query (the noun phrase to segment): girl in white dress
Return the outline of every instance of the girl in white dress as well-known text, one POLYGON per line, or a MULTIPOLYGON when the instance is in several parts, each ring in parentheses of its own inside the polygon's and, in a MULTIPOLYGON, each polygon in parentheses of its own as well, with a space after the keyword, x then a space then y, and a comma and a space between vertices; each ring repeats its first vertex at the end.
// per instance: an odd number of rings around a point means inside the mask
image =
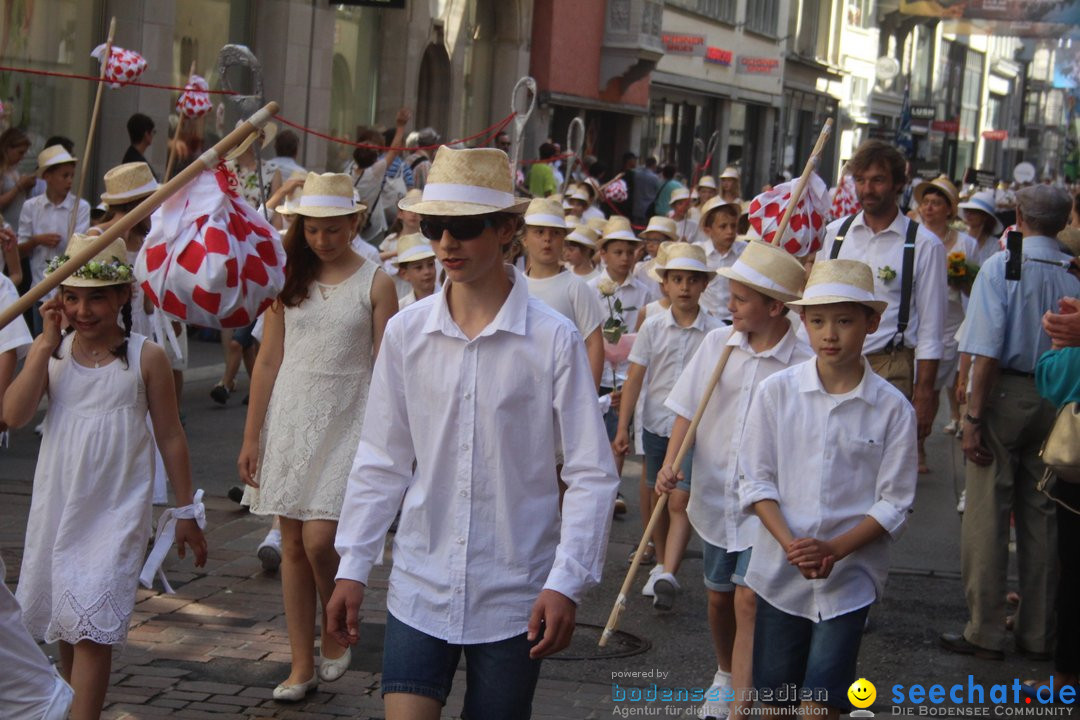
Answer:
POLYGON ((325 605, 333 592, 339 557, 333 545, 349 472, 359 440, 373 364, 387 320, 398 308, 393 282, 376 264, 359 257, 350 244, 366 207, 355 203, 349 175, 309 173, 284 242, 287 256, 285 285, 277 301, 264 314, 263 340, 253 373, 244 441, 238 461, 239 478, 249 486, 243 499, 253 513, 280 517, 282 553, 282 587, 292 660, 291 675, 273 691, 275 700, 298 701, 316 687, 318 680, 334 681, 347 670, 352 654, 326 634, 325 605), (322 662, 316 675, 314 664, 315 597, 319 597, 323 611, 322 662))
MULTIPOLYGON (((16 595, 27 627, 38 641, 59 642, 62 674, 75 691, 71 717, 81 720, 100 716, 109 679, 112 646, 125 641, 151 525, 151 436, 145 419, 149 410, 157 443, 178 503, 189 507, 193 503, 187 442, 178 415, 169 363, 162 349, 131 332, 130 284, 133 280, 123 240, 117 240, 65 281, 56 297, 41 306, 45 329, 32 343, 23 368, 3 398, 3 419, 14 428, 24 425, 33 418, 43 394, 49 399, 28 521, 23 561, 16 595), (64 335, 60 329, 64 321, 75 329, 64 335)), ((206 542, 196 520, 178 520, 175 536, 182 558, 185 544, 195 551, 197 567, 206 563, 206 542)), ((92 240, 75 234, 67 248, 73 255, 92 240)), ((49 268, 55 268, 67 256, 59 256, 49 268)))

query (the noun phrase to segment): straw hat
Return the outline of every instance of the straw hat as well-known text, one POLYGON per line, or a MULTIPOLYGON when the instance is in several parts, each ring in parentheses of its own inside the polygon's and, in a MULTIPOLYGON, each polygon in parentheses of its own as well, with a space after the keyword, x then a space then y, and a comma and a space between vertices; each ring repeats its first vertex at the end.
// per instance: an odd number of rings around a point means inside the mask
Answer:
POLYGON ((798 299, 806 280, 806 274, 802 264, 784 249, 759 240, 749 242, 733 266, 717 269, 717 274, 745 285, 771 298, 787 303, 798 299))
POLYGON ((696 186, 698 188, 706 187, 705 188, 717 189, 717 183, 715 179, 710 175, 703 175, 699 180, 696 186))
POLYGON ((397 238, 397 256, 391 260, 393 265, 399 266, 403 263, 413 262, 436 257, 436 253, 432 250, 430 241, 419 233, 413 233, 397 238))
POLYGON ((78 160, 74 157, 61 145, 53 145, 42 150, 39 154, 37 160, 37 168, 36 175, 41 176, 44 171, 50 167, 62 164, 71 163, 76 163, 78 160))
POLYGON ((604 224, 600 246, 603 248, 609 241, 620 240, 637 243, 642 241, 634 234, 630 220, 624 216, 614 215, 604 224))
POLYGON ((720 176, 720 179, 732 179, 739 180, 740 176, 739 172, 734 166, 729 166, 724 169, 720 176))
MULTIPOLYGON (((254 142, 257 136, 261 133, 263 139, 260 146, 260 150, 269 146, 274 140, 278 132, 278 125, 272 122, 267 122, 260 131, 258 130, 252 132, 238 145, 227 153, 225 158, 227 161, 234 160, 244 154, 247 150, 254 142)), ((236 126, 238 127, 246 120, 239 120, 236 126)))
POLYGON ((497 212, 523 213, 529 205, 529 200, 516 198, 507 155, 500 150, 487 148, 454 150, 445 145, 438 148, 419 201, 404 198, 399 204, 399 208, 427 215, 457 216, 487 214, 497 212))
POLYGON ((702 207, 700 213, 700 222, 703 227, 707 225, 707 219, 710 213, 723 206, 730 206, 736 208, 736 215, 741 215, 743 211, 741 203, 733 202, 726 200, 718 194, 706 202, 702 207))
MULTIPOLYGON (((123 238, 117 238, 69 277, 64 280, 61 284, 74 287, 100 287, 134 283, 135 279, 133 268, 127 261, 127 250, 123 238)), ((52 259, 44 270, 46 275, 53 272, 71 257, 98 239, 98 236, 90 236, 76 233, 70 237, 65 253, 52 259)))
POLYGON ((957 209, 958 201, 958 191, 951 181, 946 176, 942 175, 929 182, 922 183, 914 190, 914 197, 917 203, 921 203, 927 192, 933 189, 939 191, 944 194, 949 203, 950 209, 950 214, 955 214, 957 209))
POLYGON ((991 232, 994 235, 1000 235, 1003 231, 1004 227, 996 213, 996 195, 994 190, 985 190, 974 193, 969 200, 959 203, 958 210, 974 210, 982 212, 994 219, 995 225, 991 232))
POLYGON ((285 214, 292 214, 310 217, 333 217, 353 214, 367 209, 365 205, 357 203, 351 179, 348 174, 332 173, 320 174, 309 172, 304 183, 299 201, 286 203, 285 214))
POLYGON ((574 186, 571 192, 566 197, 567 200, 579 200, 587 203, 591 203, 592 199, 587 189, 588 185, 580 184, 574 186))
POLYGON ((680 185, 673 190, 670 196, 669 204, 673 205, 677 202, 684 200, 689 200, 691 197, 690 191, 684 186, 680 185))
POLYGON ((675 241, 662 241, 655 257, 647 261, 645 274, 656 283, 660 283, 664 280, 657 272, 658 266, 662 266, 667 258, 668 249, 677 242, 675 241))
POLYGON ((530 203, 524 217, 525 226, 548 227, 563 229, 568 227, 560 204, 548 198, 534 198, 530 203))
POLYGON ((158 189, 159 185, 154 177, 150 168, 145 162, 133 162, 120 165, 109 170, 104 177, 106 191, 101 196, 102 202, 108 205, 122 204, 147 197, 158 189))
POLYGON ((592 228, 584 224, 575 226, 573 231, 565 238, 566 242, 570 242, 582 245, 594 250, 597 247, 598 233, 592 228))
POLYGON ((800 311, 808 306, 853 302, 868 306, 879 314, 884 313, 888 302, 877 299, 874 294, 874 282, 870 266, 859 261, 835 259, 837 260, 820 260, 814 263, 801 300, 787 302, 788 306, 800 311))
POLYGON ((672 240, 677 240, 678 236, 677 225, 673 219, 663 216, 652 216, 649 220, 647 227, 642 233, 655 232, 661 233, 672 240))
POLYGON ((565 214, 564 220, 565 224, 568 229, 572 229, 584 223, 580 216, 571 213, 565 214))
POLYGON ((695 244, 683 242, 674 242, 669 244, 662 258, 658 257, 654 270, 659 274, 671 270, 680 270, 712 274, 706 264, 706 256, 704 248, 695 244))
POLYGON ((585 223, 590 228, 595 231, 598 237, 602 235, 607 224, 606 218, 598 217, 593 217, 586 220, 585 223))

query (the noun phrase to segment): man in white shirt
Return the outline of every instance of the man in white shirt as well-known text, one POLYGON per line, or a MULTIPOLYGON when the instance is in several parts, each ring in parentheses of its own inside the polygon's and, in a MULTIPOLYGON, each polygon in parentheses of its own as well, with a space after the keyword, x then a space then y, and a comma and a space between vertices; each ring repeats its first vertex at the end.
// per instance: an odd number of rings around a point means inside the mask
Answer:
POLYGON ((828 226, 824 245, 817 257, 821 259, 850 259, 862 261, 871 267, 877 296, 888 303, 877 329, 867 337, 864 352, 874 371, 896 386, 915 405, 920 439, 929 435, 934 418, 935 379, 944 350, 944 329, 947 305, 946 267, 944 246, 936 236, 900 213, 897 201, 904 184, 906 161, 896 148, 881 141, 870 140, 863 143, 849 162, 862 212, 836 221, 828 226))
POLYGON ((571 322, 529 295, 525 276, 502 263, 503 251, 512 240, 528 201, 515 200, 506 153, 491 149, 454 150, 442 146, 437 154, 421 197, 402 200, 401 207, 416 212, 449 279, 443 291, 405 308, 389 321, 373 374, 364 429, 347 489, 336 544, 341 557, 336 588, 327 608, 329 631, 348 646, 358 641, 358 614, 371 568, 382 556, 385 534, 400 505, 401 517, 393 548, 382 681, 387 720, 438 719, 463 651, 467 665, 465 717, 528 717, 541 659, 568 646, 582 593, 600 580, 617 483, 582 339, 571 322), (560 444, 565 458, 561 475, 567 489, 560 502, 555 460, 560 444))

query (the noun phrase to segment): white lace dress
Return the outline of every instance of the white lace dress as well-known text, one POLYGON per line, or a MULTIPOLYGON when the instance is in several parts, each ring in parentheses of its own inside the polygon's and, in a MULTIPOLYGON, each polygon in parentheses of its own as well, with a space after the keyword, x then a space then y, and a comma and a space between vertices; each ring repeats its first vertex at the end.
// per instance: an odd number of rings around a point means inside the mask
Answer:
POLYGON ((72 358, 73 333, 61 342, 60 359, 50 359, 48 373, 49 406, 36 470, 23 559, 16 597, 23 610, 23 621, 35 639, 73 643, 86 639, 103 645, 124 643, 136 597, 138 578, 151 530, 151 440, 146 421, 147 401, 139 360, 145 337, 133 333, 128 341, 127 364, 118 359, 98 369, 81 366, 72 358))
POLYGON ((259 488, 246 488, 244 501, 255 514, 283 516, 299 520, 337 520, 340 516, 346 485, 359 440, 371 378, 373 339, 371 288, 377 265, 366 261, 351 277, 333 287, 314 282, 307 300, 285 310, 284 353, 270 399, 260 443, 260 456, 256 477, 259 488))

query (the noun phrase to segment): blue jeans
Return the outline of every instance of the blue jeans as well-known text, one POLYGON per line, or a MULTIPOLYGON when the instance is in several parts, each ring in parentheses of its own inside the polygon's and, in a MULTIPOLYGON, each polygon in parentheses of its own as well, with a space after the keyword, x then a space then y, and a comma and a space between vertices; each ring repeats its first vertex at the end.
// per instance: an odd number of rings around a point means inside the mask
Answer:
POLYGON ((732 552, 703 540, 704 583, 707 589, 717 592, 734 592, 736 584, 747 588, 745 578, 752 552, 752 548, 732 552))
POLYGON ((813 692, 826 690, 827 700, 815 700, 846 713, 852 709, 847 697, 848 688, 857 679, 856 663, 869 605, 840 616, 819 622, 788 614, 774 607, 759 596, 754 631, 753 672, 754 685, 759 693, 766 689, 775 691, 790 683, 813 692))
MULTIPOLYGON (((670 438, 655 434, 643 428, 642 433, 643 452, 646 474, 645 479, 647 484, 650 488, 655 487, 656 479, 663 466, 663 462, 667 452, 670 438)), ((690 493, 691 483, 692 452, 688 452, 684 458, 680 468, 685 478, 677 484, 678 489, 690 493)))
POLYGON ((467 645, 455 645, 429 635, 407 625, 388 613, 385 633, 381 690, 383 696, 389 693, 404 693, 432 698, 445 705, 462 652, 466 659, 466 688, 462 720, 526 720, 531 717, 531 705, 542 661, 530 659, 529 652, 535 642, 529 642, 524 634, 500 641, 467 645))

